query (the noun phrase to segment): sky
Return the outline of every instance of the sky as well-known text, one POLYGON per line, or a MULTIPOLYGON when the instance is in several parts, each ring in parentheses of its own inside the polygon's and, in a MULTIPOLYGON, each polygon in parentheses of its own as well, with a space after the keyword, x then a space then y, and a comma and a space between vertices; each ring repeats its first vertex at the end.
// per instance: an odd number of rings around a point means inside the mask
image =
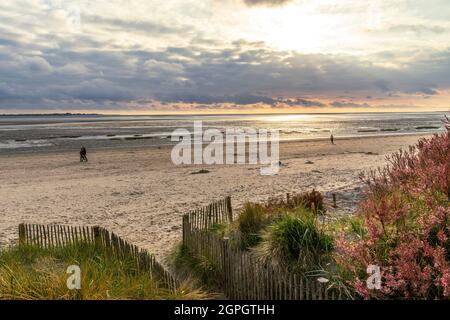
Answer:
POLYGON ((154 113, 340 112, 417 111, 449 110, 450 105, 450 6, 447 0, 140 0, 9 0, 0 2, 0 113, 78 112, 135 114, 154 113))

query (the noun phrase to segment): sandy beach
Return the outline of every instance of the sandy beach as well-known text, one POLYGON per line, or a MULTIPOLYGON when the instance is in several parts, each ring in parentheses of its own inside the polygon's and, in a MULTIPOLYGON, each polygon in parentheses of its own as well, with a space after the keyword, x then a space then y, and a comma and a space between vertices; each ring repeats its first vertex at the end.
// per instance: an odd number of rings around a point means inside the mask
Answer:
POLYGON ((385 155, 415 143, 420 135, 338 139, 335 146, 328 141, 293 141, 280 143, 281 169, 277 176, 261 176, 258 165, 186 166, 175 166, 170 159, 171 146, 155 147, 88 150, 89 162, 80 164, 77 151, 48 152, 0 155, 0 246, 14 242, 17 236, 17 225, 22 222, 33 223, 54 223, 76 225, 99 225, 109 229, 135 244, 151 251, 161 259, 165 258, 181 236, 181 215, 193 207, 203 205, 231 194, 234 208, 238 208, 243 202, 264 200, 271 196, 316 189, 324 193, 329 201, 332 193, 337 193, 338 209, 329 209, 327 215, 334 216, 351 213, 362 191, 358 173, 385 164, 385 155), (208 174, 191 174, 202 168, 209 170, 208 174))

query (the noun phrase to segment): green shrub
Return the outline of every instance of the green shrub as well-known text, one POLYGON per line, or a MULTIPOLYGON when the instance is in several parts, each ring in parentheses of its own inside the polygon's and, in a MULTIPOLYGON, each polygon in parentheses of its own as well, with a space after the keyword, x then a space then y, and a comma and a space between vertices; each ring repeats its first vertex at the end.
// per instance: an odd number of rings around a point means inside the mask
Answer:
POLYGON ((325 233, 319 225, 316 215, 309 210, 303 208, 299 208, 295 211, 286 215, 268 228, 263 237, 263 241, 254 251, 257 257, 264 260, 277 260, 278 263, 287 264, 307 270, 312 270, 321 264, 327 258, 333 247, 333 241, 331 237, 325 233))
POLYGON ((288 256, 294 259, 302 256, 315 258, 320 256, 322 254, 330 251, 332 247, 332 242, 330 237, 322 233, 317 226, 316 219, 311 215, 306 215, 302 217, 295 217, 288 215, 272 227, 273 239, 275 244, 281 247, 288 256))
POLYGON ((261 238, 260 232, 266 225, 268 221, 266 213, 264 208, 262 205, 253 203, 246 203, 243 208, 237 220, 237 228, 239 233, 241 245, 242 249, 247 249, 256 245, 260 242, 261 238))

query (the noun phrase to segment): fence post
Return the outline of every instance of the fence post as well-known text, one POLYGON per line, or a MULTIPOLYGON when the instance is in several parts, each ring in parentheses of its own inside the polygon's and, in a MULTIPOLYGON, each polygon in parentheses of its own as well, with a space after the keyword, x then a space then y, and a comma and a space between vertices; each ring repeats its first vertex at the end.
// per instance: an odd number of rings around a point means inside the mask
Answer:
POLYGON ((94 239, 94 243, 97 244, 101 244, 101 240, 100 229, 98 226, 96 226, 92 227, 92 228, 94 239))
POLYGON ((22 223, 20 224, 19 225, 19 244, 22 245, 25 243, 25 227, 23 223, 22 223))
POLYGON ((187 215, 183 215, 182 224, 183 224, 182 227, 182 244, 183 248, 186 248, 187 243, 186 242, 186 236, 187 220, 187 215))
POLYGON ((229 238, 225 237, 222 240, 222 270, 224 289, 224 293, 228 294, 229 285, 228 284, 229 279, 228 278, 228 273, 229 271, 227 265, 228 265, 229 249, 229 238))
POLYGON ((228 219, 230 223, 233 221, 233 215, 231 202, 231 198, 232 197, 228 196, 226 198, 227 207, 228 219))

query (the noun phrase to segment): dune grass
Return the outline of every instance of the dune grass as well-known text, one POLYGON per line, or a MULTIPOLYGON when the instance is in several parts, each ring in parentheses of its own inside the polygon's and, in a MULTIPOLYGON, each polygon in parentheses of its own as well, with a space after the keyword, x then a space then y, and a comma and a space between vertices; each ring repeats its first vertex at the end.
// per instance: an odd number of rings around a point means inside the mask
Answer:
POLYGON ((60 248, 45 249, 34 246, 22 245, 0 250, 0 299, 53 300, 115 300, 142 299, 146 300, 171 299, 204 299, 203 293, 189 288, 181 288, 176 292, 171 292, 159 285, 157 280, 149 272, 138 270, 136 264, 131 257, 116 258, 110 249, 95 244, 79 243, 79 244, 67 246, 60 248), (66 283, 69 276, 66 272, 69 265, 78 265, 81 270, 81 290, 69 290, 66 283))
POLYGON ((267 224, 268 219, 265 211, 263 206, 259 204, 251 203, 246 203, 237 219, 236 224, 237 229, 240 235, 241 243, 241 248, 245 250, 251 247, 257 245, 261 241, 261 237, 260 232, 267 224))
POLYGON ((331 235, 327 233, 324 227, 319 223, 317 215, 309 209, 301 205, 288 211, 267 227, 261 234, 261 240, 259 244, 251 249, 253 253, 260 260, 268 262, 270 261, 285 265, 295 269, 306 271, 317 270, 322 263, 328 262, 330 254, 333 248, 333 239, 331 235))
POLYGON ((220 289, 220 275, 217 266, 210 262, 207 258, 200 255, 197 255, 181 244, 176 246, 171 255, 171 262, 173 267, 179 278, 184 280, 186 282, 191 284, 196 287, 200 287, 209 288, 208 292, 209 298, 215 298, 219 295, 213 291, 220 289))
MULTIPOLYGON (((270 227, 275 225, 288 216, 296 215, 299 212, 307 212, 309 217, 315 220, 317 216, 325 212, 323 196, 320 192, 313 190, 309 192, 299 193, 290 195, 286 198, 282 197, 273 197, 262 203, 256 203, 248 202, 244 204, 234 225, 223 233, 229 232, 231 237, 236 239, 241 249, 248 250, 256 246, 262 242, 263 236, 270 227)), ((302 218, 307 217, 304 214, 302 218)))

